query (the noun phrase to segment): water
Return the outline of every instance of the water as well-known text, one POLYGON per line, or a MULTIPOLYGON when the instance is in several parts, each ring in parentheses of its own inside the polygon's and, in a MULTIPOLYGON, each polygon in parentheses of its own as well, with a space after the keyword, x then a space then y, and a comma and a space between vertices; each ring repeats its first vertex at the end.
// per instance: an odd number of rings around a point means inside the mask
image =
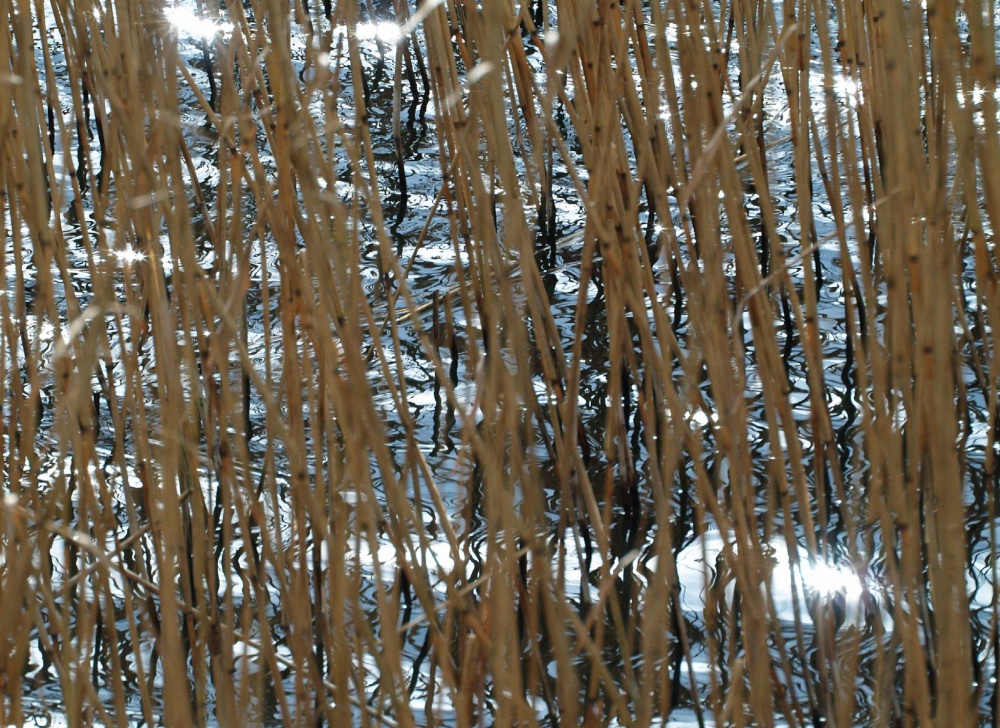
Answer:
MULTIPOLYGON (((858 658, 855 720, 865 723, 876 701, 872 675, 880 655, 899 655, 900 643, 893 639, 893 597, 870 525, 854 538, 841 514, 863 514, 868 474, 859 419, 862 393, 851 370, 839 245, 831 236, 836 223, 815 167, 817 258, 822 276, 817 309, 829 409, 846 490, 827 494, 830 519, 821 555, 807 555, 805 533, 794 532, 800 566, 779 532, 765 538, 772 560, 771 591, 776 625, 796 666, 787 690, 802 702, 815 675, 817 621, 829 620, 837 644, 856 646, 858 658)), ((476 584, 487 572, 487 530, 469 489, 482 487, 464 447, 463 420, 477 418, 477 374, 464 354, 466 337, 478 335, 481 322, 454 310, 459 355, 440 347, 443 366, 454 369, 459 412, 442 402, 434 370, 411 326, 402 326, 398 359, 388 338, 368 338, 369 385, 392 448, 417 447, 436 478, 445 514, 424 495, 419 512, 428 540, 398 547, 381 530, 375 544, 354 535, 342 554, 365 614, 346 615, 381 630, 378 591, 400 579, 402 552, 426 569, 434 600, 446 600, 456 584, 476 584), (405 383, 407 412, 402 414, 386 379, 405 383), (418 442, 408 442, 409 418, 418 442)), ((408 194, 397 189, 392 124, 395 25, 366 21, 354 32, 362 48, 369 85, 368 114, 382 200, 394 247, 418 305, 456 287, 455 265, 470 262, 456 254, 444 216, 434 218, 421 245, 416 241, 438 199, 441 173, 433 104, 426 98, 407 99, 403 140, 408 194)), ((612 590, 627 614, 659 607, 646 601, 664 552, 648 477, 650 455, 637 425, 631 434, 637 480, 637 520, 625 499, 606 500, 598 487, 599 506, 610 508, 615 525, 607 564, 561 516, 563 496, 553 472, 541 498, 549 505, 548 559, 580 613, 612 590)), ((671 673, 678 684, 676 711, 656 725, 681 726, 711 724, 709 706, 702 703, 725 664, 711 652, 706 634, 733 609, 734 590, 724 577, 733 541, 715 526, 698 533, 691 504, 697 467, 716 473, 724 487, 725 470, 710 446, 699 464, 687 454, 680 482, 671 488, 673 548, 690 653, 671 673)), ((994 484, 985 471, 988 419, 987 400, 972 363, 973 343, 962 350, 966 406, 961 452, 965 461, 968 540, 971 556, 967 575, 980 675, 992 675, 996 659, 988 644, 995 604, 992 545, 998 525, 988 516, 987 497, 994 484)), ((282 576, 270 564, 265 589, 273 597, 263 608, 277 650, 271 666, 264 663, 257 622, 232 657, 238 686, 261 678, 267 686, 243 706, 248 723, 281 724, 283 705, 297 701, 294 657, 281 609, 282 576), (273 665, 279 665, 284 697, 277 696, 273 665)), ((592 481, 604 483, 606 465, 600 455, 608 424, 610 359, 603 291, 591 281, 585 296, 592 304, 584 321, 579 408, 592 481)), ((90 189, 82 190, 85 221, 73 214, 70 171, 78 150, 57 147, 54 167, 63 195, 60 209, 73 278, 54 281, 61 320, 67 325, 96 298, 83 233, 103 234, 114 248, 115 224, 96 213, 90 189)), ((567 166, 556 163, 553 206, 561 246, 547 265, 546 287, 563 348, 571 350, 576 312, 584 216, 567 166)), ((246 349, 253 366, 276 382, 284 371, 278 311, 280 268, 273 239, 250 252, 246 349)), ((777 142, 767 155, 781 244, 792 257, 800 251, 787 97, 775 83, 765 93, 766 137, 777 142)), ((36 454, 40 483, 57 490, 73 467, 58 443, 58 416, 50 406, 60 345, 51 323, 26 312, 24 329, 48 367, 24 388, 40 387, 42 447, 36 454)), ((453 696, 428 664, 426 616, 419 602, 408 597, 402 605, 404 671, 415 716, 432 709, 441 724, 457 722, 453 696)), ((130 437, 125 442, 124 471, 114 453, 113 427, 102 427, 97 444, 118 535, 151 553, 150 534, 136 531, 137 485, 142 479, 142 457, 130 437)), ((746 393, 759 514, 769 513, 773 468, 784 468, 790 443, 770 437, 752 341, 746 337, 746 393)), ((24 718, 35 725, 62 725, 67 708, 57 668, 45 654, 43 636, 34 632, 25 675, 24 718)), ((112 348, 107 376, 118 397, 143 396, 155 418, 156 359, 151 340, 140 345, 137 363, 144 383, 139 392, 122 362, 124 348, 135 345, 134 319, 106 311, 112 348)), ((218 182, 218 146, 193 93, 183 85, 181 127, 192 158, 184 180, 197 179, 211 211, 218 182)), ((232 27, 202 19, 192 3, 181 3, 166 15, 176 26, 177 48, 202 91, 207 89, 202 40, 220 49, 232 27)), ((797 336, 787 337, 776 321, 804 457, 814 457, 804 351, 797 336)), ((386 320, 388 299, 373 225, 358 230, 364 250, 359 274, 376 320, 386 320)), ((293 549, 289 468, 279 467, 269 495, 260 499, 264 521, 293 549)), ((121 693, 129 721, 145 720, 136 681, 155 664, 150 638, 129 649, 121 693)), ((253 601, 248 551, 237 537, 217 579, 239 609, 253 601)), ((75 126, 65 57, 51 12, 38 24, 46 32, 64 122, 75 126)), ((333 155, 337 166, 318 185, 354 210, 361 206, 346 156, 333 155)), ((315 76, 315 64, 334 62, 311 47, 302 27, 294 24, 291 47, 295 70, 306 83, 315 76)), ((265 402, 251 400, 249 452, 257 462, 286 455, 268 451, 265 402)), ((38 282, 32 265, 13 266, 14 240, 7 237, 7 299, 22 285, 29 313, 38 282)), ((373 506, 387 507, 386 487, 373 454, 375 505, 361 488, 340 491, 353 520, 373 506)), ((119 278, 114 300, 127 307, 131 270, 145 263, 128 243, 118 247, 119 278)), ((367 654, 357 667, 361 702, 373 706, 381 682, 379 664, 367 654)), ((684 417, 709 444, 716 419, 706 387, 707 408, 692 406, 684 417)), ((224 265, 232 256, 208 244, 203 218, 195 220, 202 268, 224 265)), ((356 106, 350 74, 340 66, 337 114, 352 125, 356 106)), ((56 584, 72 578, 72 557, 58 535, 50 546, 56 584)), ((121 582, 111 585, 118 642, 132 642, 121 582)), ((94 649, 93 691, 110 710, 115 692, 94 649)), ((975 321, 976 281, 971 260, 963 272, 968 319, 975 321)), ((858 87, 841 78, 833 85, 844 111, 858 102, 858 87)), ((689 335, 686 307, 681 303, 671 324, 681 345, 689 335)), ((215 478, 198 474, 210 511, 221 499, 215 478)), ((564 109, 555 113, 582 168, 582 154, 564 109)), ((308 549, 320 555, 308 568, 324 573, 331 554, 309 537, 308 549)), ((277 174, 258 119, 262 173, 277 174)), ((153 670, 154 714, 163 709, 162 677, 153 670)), ((625 668, 620 652, 607 650, 608 668, 617 673, 625 668)), ((666 294, 670 271, 661 258, 654 268, 666 294)), ((752 218, 760 200, 749 190, 743 202, 752 218)), ((210 723, 215 707, 211 684, 203 703, 210 723)), ((9 368, 16 341, 4 338, 5 367, 9 368)), ((791 280, 801 287, 804 267, 792 262, 791 280)), ((198 332, 179 330, 179 346, 194 340, 198 332)), ((170 239, 160 239, 169 277, 170 239)), ((263 470, 253 468, 246 481, 264 483, 263 470)), ((539 394, 547 391, 540 370, 533 374, 539 394)), ((640 401, 639 385, 629 382, 631 403, 640 401)), ((544 699, 534 703, 541 719, 549 712, 544 699)), ((984 709, 993 695, 992 686, 980 694, 984 709)), ((310 458, 310 476, 327 465, 310 458)), ((544 79, 538 53, 527 55, 544 79)), ((15 417, 10 402, 4 404, 4 421, 15 417)), ((254 209, 247 208, 247 230, 253 227, 254 209)), ((679 217, 656 225, 675 225, 682 234, 679 217)), ((735 262, 723 262, 731 282, 735 262)), ((335 40, 347 31, 340 26, 330 31, 335 40)), ((318 99, 311 113, 326 113, 318 99)))

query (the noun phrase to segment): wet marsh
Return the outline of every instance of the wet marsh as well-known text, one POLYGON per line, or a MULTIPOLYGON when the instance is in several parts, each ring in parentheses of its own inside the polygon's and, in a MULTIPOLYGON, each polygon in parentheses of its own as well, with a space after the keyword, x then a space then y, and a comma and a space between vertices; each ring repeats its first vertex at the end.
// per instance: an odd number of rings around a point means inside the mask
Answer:
POLYGON ((761 726, 1000 724, 997 464, 1000 298, 993 220, 1000 214, 996 4, 975 3, 728 0, 699 2, 358 2, 12 0, 0 8, 0 457, 0 724, 761 726))

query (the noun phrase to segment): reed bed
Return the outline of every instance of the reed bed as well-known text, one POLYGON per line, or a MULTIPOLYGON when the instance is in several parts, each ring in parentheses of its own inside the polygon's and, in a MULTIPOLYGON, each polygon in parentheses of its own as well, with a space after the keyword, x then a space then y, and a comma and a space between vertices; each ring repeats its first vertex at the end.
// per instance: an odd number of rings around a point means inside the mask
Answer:
POLYGON ((524 3, 447 0, 368 2, 6 0, 0 4, 0 398, 3 415, 0 524, 0 724, 27 724, 57 713, 71 725, 754 725, 999 725, 996 512, 1000 304, 994 227, 1000 208, 996 5, 979 2, 692 0, 524 3))

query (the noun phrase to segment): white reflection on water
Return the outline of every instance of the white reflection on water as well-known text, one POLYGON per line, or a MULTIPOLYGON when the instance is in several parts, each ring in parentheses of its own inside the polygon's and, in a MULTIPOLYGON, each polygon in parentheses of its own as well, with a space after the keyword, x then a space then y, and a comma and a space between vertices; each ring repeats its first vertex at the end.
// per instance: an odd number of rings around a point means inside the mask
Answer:
MULTIPOLYGON (((404 36, 403 30, 400 25, 389 21, 382 21, 378 22, 362 22, 354 26, 352 34, 359 41, 377 41, 392 45, 401 42, 404 36)), ((349 31, 348 27, 342 25, 334 28, 334 37, 347 35, 349 31)))
POLYGON ((864 100, 862 88, 858 80, 849 76, 841 74, 836 76, 833 83, 833 88, 838 97, 853 106, 859 106, 864 100))
POLYGON ((392 22, 358 23, 355 29, 355 34, 358 39, 363 40, 378 40, 385 43, 394 44, 402 40, 402 34, 400 26, 392 22))
POLYGON ((130 265, 142 261, 145 257, 143 253, 130 245, 126 245, 125 247, 114 251, 114 254, 120 265, 130 265))
MULTIPOLYGON (((891 631, 893 626, 881 585, 870 578, 862 579, 850 565, 811 556, 803 549, 799 549, 799 563, 794 565, 784 540, 778 536, 762 546, 761 558, 768 562, 770 577, 767 589, 778 620, 789 625, 799 620, 804 625, 814 625, 813 610, 837 603, 843 610, 843 620, 837 629, 862 628, 877 618, 885 631, 891 631)), ((706 532, 681 551, 677 558, 677 576, 681 586, 681 606, 687 612, 703 614, 711 591, 718 589, 726 602, 731 604, 735 595, 735 580, 725 563, 727 558, 739 558, 734 545, 731 557, 727 556, 725 545, 733 540, 714 529, 706 532)), ((645 564, 649 571, 656 571, 658 561, 655 557, 645 564)))
POLYGON ((212 40, 219 34, 225 35, 231 33, 235 27, 232 23, 199 16, 192 8, 180 5, 165 8, 164 16, 171 27, 179 36, 185 36, 200 40, 212 40))

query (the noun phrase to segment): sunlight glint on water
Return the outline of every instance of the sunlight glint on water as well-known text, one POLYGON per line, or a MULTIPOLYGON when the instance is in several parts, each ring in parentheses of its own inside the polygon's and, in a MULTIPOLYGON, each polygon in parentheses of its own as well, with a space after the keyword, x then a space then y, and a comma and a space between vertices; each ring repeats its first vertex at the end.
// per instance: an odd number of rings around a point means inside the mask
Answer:
POLYGON ((191 7, 180 5, 165 8, 164 15, 168 22, 176 33, 200 40, 209 41, 221 34, 226 35, 233 31, 234 25, 227 21, 216 21, 200 16, 191 7))

